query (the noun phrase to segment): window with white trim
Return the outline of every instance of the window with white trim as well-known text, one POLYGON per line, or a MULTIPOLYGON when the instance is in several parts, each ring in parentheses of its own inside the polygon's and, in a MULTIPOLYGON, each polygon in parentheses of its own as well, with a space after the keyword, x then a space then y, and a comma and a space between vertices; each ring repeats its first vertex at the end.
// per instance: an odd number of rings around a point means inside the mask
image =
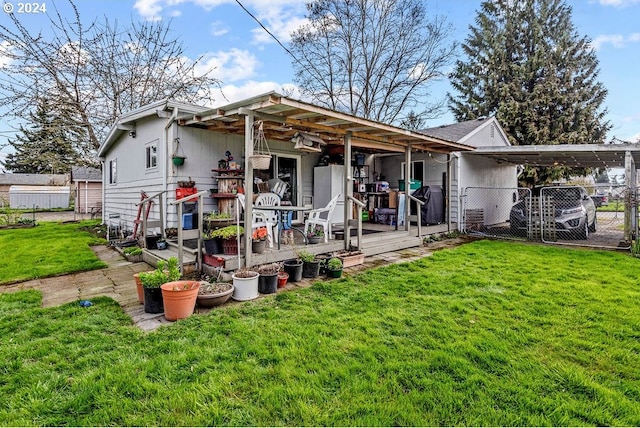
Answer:
POLYGON ((117 182, 117 159, 115 158, 109 161, 109 184, 116 184, 117 182))
POLYGON ((145 169, 157 168, 157 141, 153 141, 155 142, 150 143, 145 146, 145 169))

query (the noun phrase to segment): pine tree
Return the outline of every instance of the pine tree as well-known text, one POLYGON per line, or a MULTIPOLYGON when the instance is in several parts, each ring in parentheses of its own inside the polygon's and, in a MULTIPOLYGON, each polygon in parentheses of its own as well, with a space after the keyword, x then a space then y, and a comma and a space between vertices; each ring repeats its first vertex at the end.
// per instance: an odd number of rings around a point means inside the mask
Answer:
MULTIPOLYGON (((588 144, 603 143, 611 126, 605 119, 606 109, 601 108, 608 92, 598 80, 598 60, 588 38, 579 36, 571 21, 572 9, 561 0, 488 0, 483 3, 469 34, 462 47, 467 60, 458 60, 450 81, 457 94, 448 96, 450 108, 458 121, 493 115, 499 120, 514 145, 565 144, 588 144)), ((556 179, 586 172, 564 167, 526 168, 519 180, 527 185, 547 183, 556 179)))
POLYGON ((20 125, 20 130, 14 140, 8 140, 9 145, 13 147, 16 152, 8 154, 5 163, 5 168, 15 173, 54 174, 65 174, 70 172, 73 165, 84 165, 91 164, 89 157, 85 158, 74 146, 72 142, 77 140, 76 136, 72 137, 74 127, 69 126, 65 110, 55 108, 49 100, 40 99, 34 112, 29 113, 30 122, 28 126, 20 125))

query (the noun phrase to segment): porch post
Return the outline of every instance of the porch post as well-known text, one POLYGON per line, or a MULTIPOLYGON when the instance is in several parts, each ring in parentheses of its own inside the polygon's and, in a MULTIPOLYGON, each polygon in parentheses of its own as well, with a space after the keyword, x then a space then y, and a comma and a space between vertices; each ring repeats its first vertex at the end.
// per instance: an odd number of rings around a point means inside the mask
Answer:
POLYGON ((636 168, 630 151, 625 151, 625 186, 627 194, 625 198, 624 237, 625 242, 631 243, 633 232, 637 230, 637 210, 638 208, 636 203, 631 203, 631 201, 635 201, 637 195, 636 182, 636 168))
MULTIPOLYGON (((244 244, 245 266, 251 266, 252 262, 251 258, 252 254, 251 246, 252 228, 253 187, 253 171, 249 158, 253 153, 253 138, 254 116, 251 112, 245 116, 245 123, 244 174, 245 178, 244 185, 245 198, 244 227, 244 244)), ((239 203, 236 199, 236 204, 239 203)))
POLYGON ((447 154, 447 186, 446 190, 447 196, 445 199, 445 209, 447 224, 447 232, 451 232, 452 227, 451 216, 451 198, 452 192, 451 188, 452 182, 452 176, 451 176, 453 169, 453 157, 451 154, 447 154))
POLYGON ((405 169, 404 173, 405 181, 405 204, 404 208, 405 212, 405 231, 410 232, 410 199, 409 199, 411 183, 411 149, 412 151, 411 145, 407 145, 405 152, 405 169))
POLYGON ((349 130, 344 137, 344 178, 345 176, 343 193, 344 203, 344 224, 343 229, 344 249, 349 251, 350 241, 350 221, 349 221, 353 203, 350 199, 353 195, 353 181, 351 168, 351 136, 352 134, 349 130))

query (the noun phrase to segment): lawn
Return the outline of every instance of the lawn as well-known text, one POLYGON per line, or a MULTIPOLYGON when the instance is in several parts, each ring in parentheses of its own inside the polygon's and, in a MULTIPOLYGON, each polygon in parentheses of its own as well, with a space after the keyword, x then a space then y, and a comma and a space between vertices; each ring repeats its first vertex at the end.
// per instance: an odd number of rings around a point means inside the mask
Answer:
POLYGON ((197 315, 146 334, 137 329, 114 301, 107 298, 96 299, 92 307, 82 308, 76 302, 56 308, 40 309, 38 294, 33 291, 0 295, 0 419, 3 425, 254 426, 488 426, 640 426, 640 314, 638 310, 640 261, 627 254, 479 240, 452 250, 443 250, 421 261, 372 269, 362 274, 219 309, 205 315, 197 315))
POLYGON ((102 244, 106 242, 83 230, 89 228, 97 226, 100 222, 92 221, 84 221, 69 223, 43 222, 34 227, 25 229, 4 229, 0 231, 0 285, 15 282, 81 271, 91 270, 106 267, 105 263, 100 260, 91 249, 89 245, 102 244))

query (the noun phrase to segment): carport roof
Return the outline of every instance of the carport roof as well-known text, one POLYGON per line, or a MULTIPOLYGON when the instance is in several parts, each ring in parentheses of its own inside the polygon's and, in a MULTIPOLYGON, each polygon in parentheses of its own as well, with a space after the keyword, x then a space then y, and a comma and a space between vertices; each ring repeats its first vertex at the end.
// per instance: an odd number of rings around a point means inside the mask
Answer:
POLYGON ((501 147, 480 147, 468 154, 474 156, 481 156, 493 159, 494 161, 520 165, 539 166, 559 166, 594 168, 606 168, 625 167, 625 153, 629 151, 636 165, 640 165, 640 144, 628 144, 592 144, 558 145, 519 146, 501 147))

